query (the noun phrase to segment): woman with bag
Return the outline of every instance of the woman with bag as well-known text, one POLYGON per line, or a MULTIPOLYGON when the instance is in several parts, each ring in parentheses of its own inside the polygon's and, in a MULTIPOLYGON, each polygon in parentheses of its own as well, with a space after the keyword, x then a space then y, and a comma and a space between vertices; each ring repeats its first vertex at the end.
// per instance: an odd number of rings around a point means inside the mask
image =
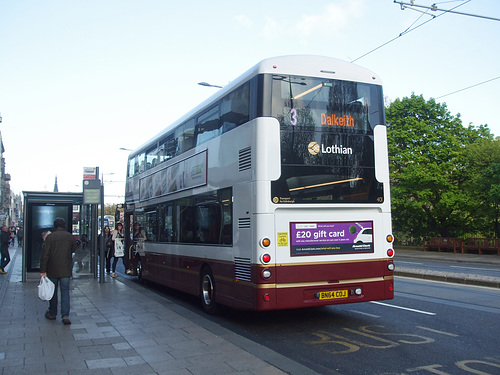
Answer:
MULTIPOLYGON (((123 263, 123 258, 125 254, 124 251, 124 241, 123 224, 119 222, 116 226, 115 230, 113 230, 111 238, 112 242, 113 256, 114 257, 112 265, 112 277, 117 277, 116 270, 116 266, 119 258, 121 258, 123 263)), ((124 265, 125 267, 125 262, 124 265)))

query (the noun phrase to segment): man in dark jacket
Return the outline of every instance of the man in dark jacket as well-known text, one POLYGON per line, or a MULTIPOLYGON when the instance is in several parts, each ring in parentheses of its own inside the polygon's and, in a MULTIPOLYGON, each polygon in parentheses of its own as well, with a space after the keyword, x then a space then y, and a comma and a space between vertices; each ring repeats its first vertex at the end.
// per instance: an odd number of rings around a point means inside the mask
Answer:
POLYGON ((41 256, 40 271, 41 276, 47 276, 55 285, 54 297, 49 301, 49 308, 45 315, 48 320, 56 320, 58 300, 58 286, 60 286, 61 292, 61 312, 62 320, 65 325, 72 324, 69 318, 70 306, 70 296, 69 289, 70 279, 72 275, 73 262, 72 255, 76 251, 77 247, 76 241, 70 233, 65 230, 66 224, 65 220, 61 218, 56 218, 54 222, 54 232, 48 235, 45 240, 41 256))
POLYGON ((0 236, 0 250, 1 254, 0 269, 0 274, 6 274, 5 268, 10 261, 9 247, 10 237, 7 226, 2 226, 0 236))

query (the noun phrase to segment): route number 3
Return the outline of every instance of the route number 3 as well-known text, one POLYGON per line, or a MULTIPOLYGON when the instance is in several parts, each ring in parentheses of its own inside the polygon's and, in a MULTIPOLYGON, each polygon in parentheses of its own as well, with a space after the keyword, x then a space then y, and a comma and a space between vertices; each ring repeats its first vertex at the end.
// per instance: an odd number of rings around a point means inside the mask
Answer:
POLYGON ((291 116, 291 125, 296 125, 298 121, 297 116, 297 110, 294 108, 292 108, 290 112, 291 116))

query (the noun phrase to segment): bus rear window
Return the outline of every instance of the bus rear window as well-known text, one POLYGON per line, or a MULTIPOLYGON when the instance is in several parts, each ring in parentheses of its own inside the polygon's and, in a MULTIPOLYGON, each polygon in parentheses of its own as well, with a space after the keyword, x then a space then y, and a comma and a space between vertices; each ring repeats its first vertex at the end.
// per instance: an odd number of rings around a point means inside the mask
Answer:
POLYGON ((373 129, 376 125, 384 124, 384 113, 382 91, 380 86, 356 82, 292 76, 273 76, 272 93, 272 116, 278 119, 282 127, 314 128, 318 127, 325 131, 335 132, 340 131, 373 134, 373 129))
POLYGON ((384 124, 382 93, 380 86, 354 82, 290 76, 273 76, 272 93, 272 115, 278 119, 281 129, 281 160, 282 168, 280 180, 272 182, 272 202, 277 203, 322 203, 375 202, 379 203, 383 202, 383 186, 375 178, 374 146, 373 131, 375 126, 384 124))

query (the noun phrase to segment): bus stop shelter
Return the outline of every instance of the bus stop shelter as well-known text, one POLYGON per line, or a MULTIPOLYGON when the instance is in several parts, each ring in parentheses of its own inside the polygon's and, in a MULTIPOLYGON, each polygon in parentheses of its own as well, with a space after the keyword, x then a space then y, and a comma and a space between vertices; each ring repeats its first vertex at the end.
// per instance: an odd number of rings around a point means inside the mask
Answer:
POLYGON ((45 238, 53 229, 54 220, 58 217, 64 218, 66 222, 66 230, 72 234, 78 242, 78 250, 74 257, 74 272, 84 274, 93 274, 96 265, 94 253, 90 244, 93 237, 98 237, 91 232, 92 225, 89 221, 92 216, 86 214, 86 208, 83 204, 83 193, 38 192, 30 191, 23 192, 24 200, 24 231, 23 264, 22 281, 39 278, 40 266, 40 258, 45 238))

